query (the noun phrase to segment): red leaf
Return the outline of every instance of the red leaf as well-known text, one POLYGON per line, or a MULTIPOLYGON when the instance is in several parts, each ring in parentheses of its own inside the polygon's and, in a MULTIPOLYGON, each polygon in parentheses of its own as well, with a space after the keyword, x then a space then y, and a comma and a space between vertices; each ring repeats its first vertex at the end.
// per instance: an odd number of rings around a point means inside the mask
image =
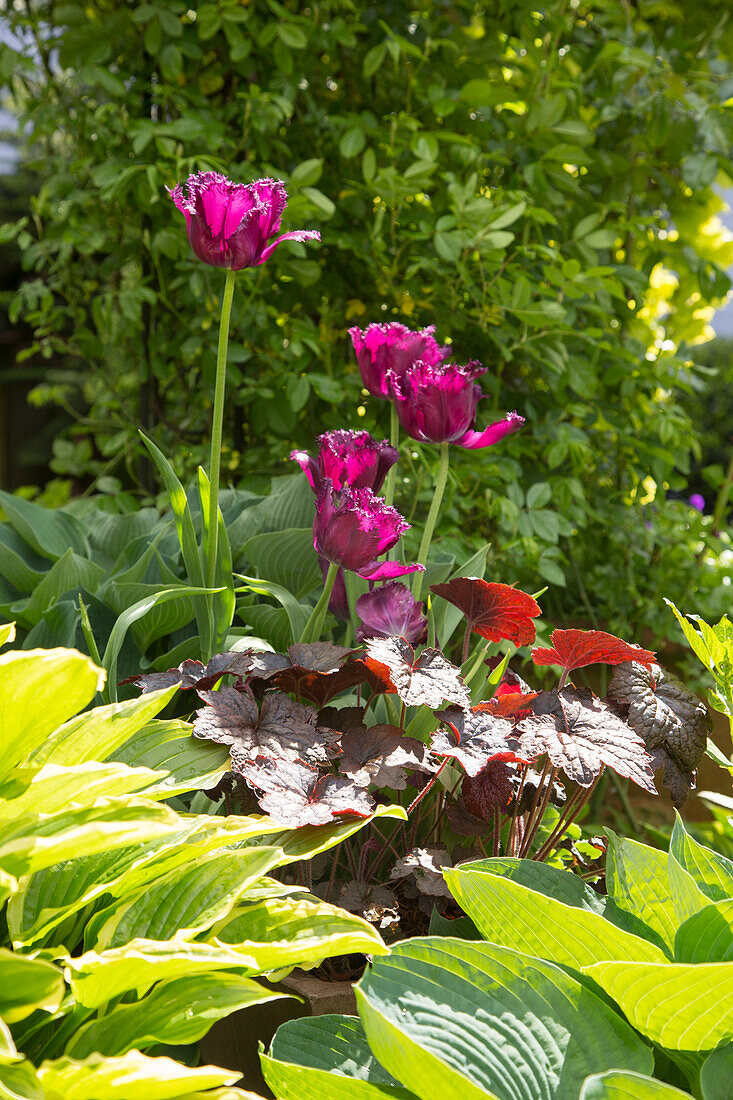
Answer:
POLYGON ((472 631, 493 642, 509 640, 519 647, 527 645, 534 641, 537 632, 533 620, 541 614, 541 608, 531 596, 506 584, 485 581, 478 578, 457 578, 448 582, 431 586, 432 591, 460 609, 466 618, 472 631))
POLYGON ((494 698, 486 702, 478 704, 475 710, 486 711, 500 718, 515 718, 524 713, 530 713, 533 700, 538 697, 538 692, 523 693, 512 688, 505 694, 497 694, 494 698))
POLYGON ((445 701, 467 708, 470 704, 470 696, 458 668, 450 663, 438 649, 427 648, 417 657, 412 647, 403 638, 375 638, 367 641, 367 662, 370 666, 373 662, 387 669, 389 678, 402 702, 409 706, 426 705, 433 709, 445 701))
POLYGON ((647 665, 654 662, 655 654, 638 646, 627 643, 613 635, 602 631, 573 629, 556 629, 551 636, 553 648, 535 648, 532 652, 532 659, 536 665, 560 665, 567 671, 592 664, 603 663, 614 665, 629 661, 634 661, 647 665))

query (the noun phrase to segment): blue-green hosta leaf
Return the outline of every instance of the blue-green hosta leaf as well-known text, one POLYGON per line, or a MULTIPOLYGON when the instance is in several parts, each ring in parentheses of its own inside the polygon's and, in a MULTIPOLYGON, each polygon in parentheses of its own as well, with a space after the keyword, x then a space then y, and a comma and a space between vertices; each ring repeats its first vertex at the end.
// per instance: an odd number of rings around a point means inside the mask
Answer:
POLYGON ((215 1021, 244 1008, 287 996, 248 978, 226 973, 217 972, 192 975, 158 983, 146 997, 132 1004, 122 1004, 77 1029, 67 1045, 64 1054, 82 1059, 96 1051, 108 1057, 123 1054, 132 1049, 143 1049, 155 1043, 189 1044, 203 1038, 215 1021))
POLYGON ((612 1070, 607 1072, 593 1075, 586 1080, 581 1090, 579 1100, 677 1100, 690 1099, 690 1094, 681 1091, 675 1087, 645 1075, 617 1070, 612 1070))
POLYGON ((95 805, 46 816, 30 814, 5 826, 0 837, 0 867, 12 875, 27 875, 72 857, 85 855, 144 841, 167 832, 179 818, 167 807, 145 800, 128 798, 98 800, 95 805))
POLYGON ((358 1018, 333 1015, 322 1015, 285 1022, 278 1030, 267 1055, 260 1054, 263 1074, 272 1091, 283 1100, 414 1100, 414 1094, 402 1087, 377 1061, 368 1046, 362 1025, 358 1018))
POLYGON ((3 565, 3 576, 15 588, 24 593, 30 593, 42 580, 49 567, 49 561, 40 557, 7 523, 0 523, 0 555, 3 565))
POLYGON ((136 894, 124 898, 95 915, 89 923, 85 935, 85 946, 102 950, 121 946, 132 939, 169 940, 175 938, 192 939, 228 914, 247 886, 278 864, 278 848, 256 846, 237 850, 216 851, 174 869, 156 881, 142 886, 136 894))
POLYGON ((55 729, 85 707, 104 683, 104 674, 88 657, 71 650, 32 650, 21 652, 10 652, 0 655, 0 775, 6 774, 34 750, 41 746, 55 729))
POLYGON ((619 907, 634 915, 657 932, 667 947, 673 950, 678 921, 669 887, 668 866, 667 856, 658 850, 633 840, 619 838, 611 829, 606 829, 608 844, 606 863, 606 879, 608 894, 619 907))
POLYGON ((17 895, 10 900, 7 917, 10 932, 14 943, 26 945, 55 942, 55 929, 69 916, 104 893, 119 898, 135 895, 143 886, 150 885, 175 868, 198 860, 209 852, 230 845, 238 845, 281 830, 264 817, 234 817, 226 818, 203 816, 183 819, 174 816, 170 828, 151 839, 82 858, 71 859, 25 878, 17 895))
POLYGON ((592 978, 620 1007, 633 1027, 653 1041, 670 1050, 693 1051, 711 1050, 721 1044, 733 1042, 733 966, 729 963, 692 964, 670 963, 664 964, 605 961, 583 967, 583 973, 592 978))
POLYGON ((733 1100, 733 1045, 728 1045, 717 1050, 708 1056, 703 1065, 700 1074, 700 1083, 704 1100, 733 1100))
POLYGON ((614 920, 629 920, 629 925, 639 929, 640 923, 596 895, 572 873, 527 860, 494 859, 444 870, 444 876, 451 892, 485 938, 491 942, 578 969, 595 962, 600 958, 663 962, 667 959, 659 946, 607 919, 612 912, 614 920), (550 888, 558 897, 549 895, 550 888))
POLYGON ((40 806, 44 814, 56 813, 73 806, 90 806, 97 798, 116 797, 126 793, 141 791, 163 778, 165 773, 155 772, 148 768, 129 768, 121 764, 86 763, 75 767, 61 767, 51 764, 46 765, 40 769, 22 795, 8 800, 0 799, 0 822, 14 819, 27 814, 37 813, 40 806))
POLYGON ((100 952, 89 951, 80 956, 65 958, 69 984, 76 1000, 87 1008, 95 1008, 131 989, 140 997, 155 983, 159 981, 221 970, 238 971, 250 976, 259 973, 255 960, 232 947, 179 940, 165 942, 141 939, 134 939, 122 947, 100 952))
POLYGON ((228 747, 192 737, 192 725, 179 719, 166 720, 152 720, 112 753, 112 758, 135 768, 143 766, 163 773, 162 778, 146 788, 144 793, 149 797, 164 798, 190 790, 208 790, 215 786, 223 774, 231 769, 228 747))
POLYGON ((158 511, 153 508, 142 508, 134 512, 118 515, 97 510, 89 529, 89 542, 91 547, 102 560, 105 567, 111 566, 127 546, 136 538, 150 533, 159 521, 158 511))
POLYGON ((22 498, 0 490, 0 505, 3 509, 11 526, 31 548, 43 557, 57 560, 70 549, 75 553, 83 557, 87 557, 89 549, 82 524, 73 517, 58 509, 47 509, 22 498))
POLYGON ((87 559, 76 555, 70 548, 55 562, 39 583, 35 586, 29 599, 14 605, 17 610, 18 619, 28 626, 35 626, 49 608, 55 604, 64 593, 82 589, 88 593, 94 593, 104 577, 104 570, 87 559))
POLYGON ((722 962, 733 962, 733 899, 728 899, 704 907, 683 923, 677 931, 675 945, 675 961, 689 963, 722 962))
POLYGON ((81 1061, 66 1057, 42 1062, 37 1071, 47 1100, 120 1100, 124 1097, 148 1100, 185 1100, 195 1091, 235 1083, 240 1073, 211 1066, 190 1068, 165 1057, 150 1058, 134 1050, 123 1056, 110 1059, 96 1053, 81 1061))
POLYGON ((314 588, 321 587, 323 579, 313 548, 313 538, 312 527, 280 531, 275 539, 271 534, 259 534, 247 540, 241 550, 257 575, 282 586, 299 599, 311 592, 314 588))
POLYGON ((210 935, 218 943, 235 946, 255 958, 263 972, 290 966, 312 967, 326 958, 341 954, 360 953, 375 955, 384 954, 388 950, 374 927, 361 918, 313 897, 296 896, 283 898, 268 898, 255 902, 242 901, 225 919, 212 928, 210 935))
POLYGON ((0 1016, 8 1025, 24 1019, 39 1008, 52 1013, 60 1006, 65 990, 62 970, 50 963, 39 959, 31 959, 0 947, 0 1016))
POLYGON ((641 1072, 652 1072, 653 1055, 625 1021, 585 986, 553 964, 490 944, 427 937, 396 945, 390 955, 376 960, 356 987, 357 1003, 369 1044, 380 1064, 424 1100, 486 1100, 576 1100, 583 1078, 612 1064, 641 1072))
POLYGON ((173 687, 149 693, 121 703, 112 703, 81 714, 55 729, 51 736, 36 748, 32 755, 32 763, 37 764, 52 764, 60 766, 72 766, 95 760, 105 760, 150 722, 168 703, 177 690, 173 687))
POLYGON ((670 842, 670 853, 684 869, 690 874, 701 891, 712 901, 719 901, 733 897, 733 861, 701 844, 685 831, 681 818, 677 815, 670 842))

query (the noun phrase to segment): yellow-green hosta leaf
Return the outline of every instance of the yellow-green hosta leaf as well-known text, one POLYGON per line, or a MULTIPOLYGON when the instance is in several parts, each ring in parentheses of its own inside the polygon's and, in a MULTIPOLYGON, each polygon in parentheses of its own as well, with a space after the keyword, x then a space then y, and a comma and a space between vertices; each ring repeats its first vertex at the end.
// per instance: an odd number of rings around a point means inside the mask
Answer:
POLYGON ((576 1100, 584 1077, 612 1065, 641 1072, 652 1072, 654 1055, 623 1019, 585 985, 554 964, 491 944, 427 937, 396 944, 389 955, 376 959, 356 987, 357 1003, 369 1046, 381 1065, 423 1100, 514 1100, 518 1097, 548 1100, 576 1100))
POLYGON ((15 623, 11 622, 11 623, 0 625, 0 647, 1 647, 11 642, 15 639, 15 623))
MULTIPOLYGON (((589 888, 571 873, 526 860, 491 859, 444 870, 444 876, 451 892, 486 940, 496 944, 578 969, 595 962, 600 958, 663 962, 667 959, 659 946, 612 923, 608 916, 610 911, 607 899, 590 896, 589 888), (561 896, 563 900, 540 891, 550 889, 561 896)), ((641 926, 638 920, 613 908, 614 919, 628 920, 630 928, 641 926)))
POLYGON ((677 932, 675 944, 675 960, 679 962, 694 963, 717 962, 733 962, 733 899, 728 899, 702 908, 681 925, 677 932))
POLYGON ((0 947, 0 1016, 8 1025, 24 1019, 39 1008, 51 1013, 59 1007, 64 995, 64 984, 62 971, 51 963, 38 959, 31 959, 0 947))
POLYGON ((78 957, 66 957, 65 962, 67 980, 78 1003, 93 1009, 129 990, 134 990, 139 997, 158 981, 218 970, 239 971, 251 976, 259 972, 256 960, 232 947, 194 942, 176 941, 164 942, 141 939, 136 939, 121 947, 98 953, 91 950, 78 957))
POLYGON ((279 849, 263 846, 254 846, 237 850, 216 851, 174 869, 154 882, 144 885, 132 896, 121 899, 94 916, 85 933, 85 946, 103 950, 124 945, 130 940, 139 938, 152 940, 193 939, 229 913, 246 887, 278 864, 279 849))
POLYGON ((710 897, 702 891, 690 873, 679 863, 674 854, 670 851, 667 857, 667 868, 671 894, 675 911, 677 915, 678 923, 682 923, 710 904, 710 897))
POLYGON ((322 1015, 288 1021, 278 1029, 268 1054, 260 1054, 263 1075, 271 1090, 282 1100, 415 1100, 415 1094, 402 1087, 377 1061, 368 1046, 362 1025, 358 1018, 333 1015, 322 1015))
POLYGON ((396 805, 379 805, 371 816, 363 818, 347 817, 332 824, 317 826, 308 825, 283 832, 273 843, 278 843, 284 852, 283 864, 312 858, 353 835, 376 819, 387 818, 406 820, 407 816, 403 807, 396 805))
POLYGON ((219 944, 234 945, 256 959, 263 972, 296 965, 310 967, 333 955, 356 953, 375 955, 387 953, 388 949, 376 929, 362 918, 313 897, 296 896, 284 898, 271 898, 249 903, 241 903, 227 918, 211 930, 219 944))
POLYGON ((192 737, 192 725, 179 719, 154 720, 148 723, 123 745, 114 751, 111 758, 133 767, 149 767, 165 774, 144 791, 148 797, 166 798, 172 795, 192 790, 208 790, 215 786, 221 777, 230 770, 230 759, 228 747, 192 737))
POLYGON ((704 1100, 733 1100, 733 1045, 730 1044, 711 1053, 706 1059, 700 1072, 700 1083, 704 1100))
POLYGON ((240 1076, 238 1072, 211 1066, 190 1068, 165 1057, 154 1058, 145 1056, 136 1050, 120 1057, 106 1058, 98 1053, 79 1061, 66 1057, 42 1062, 38 1069, 38 1076, 45 1092, 45 1100, 183 1100, 193 1091, 235 1083, 240 1076))
POLYGON ((670 842, 670 854, 693 879, 700 890, 712 901, 719 901, 733 897, 733 861, 701 844, 685 831, 681 818, 677 815, 670 842))
POLYGON ((21 1056, 16 1060, 5 1062, 0 1061, 0 1100, 47 1100, 46 1096, 32 1064, 21 1056))
POLYGON ((85 708, 104 683, 105 673, 94 665, 90 658, 72 650, 54 649, 48 650, 11 651, 0 655, 0 774, 5 774, 43 744, 57 727, 85 708))
POLYGON ((216 1021, 238 1010, 288 996, 245 977, 228 973, 215 972, 187 976, 158 983, 146 997, 131 1004, 120 1004, 99 1018, 84 1024, 75 1031, 64 1053, 75 1058, 84 1058, 96 1051, 109 1057, 161 1043, 177 1045, 190 1044, 202 1038, 216 1021))
POLYGON ((606 829, 608 844, 606 863, 606 880, 608 893, 618 906, 638 917, 658 933, 668 948, 673 949, 676 931, 679 923, 670 891, 667 856, 660 851, 635 841, 618 837, 612 830, 606 829))
POLYGON ((0 867, 15 876, 29 874, 75 856, 86 855, 135 843, 140 843, 165 833, 178 821, 177 815, 165 806, 144 800, 127 798, 123 799, 100 799, 93 806, 50 815, 27 815, 5 826, 0 834, 0 867))
POLYGON ((33 753, 32 760, 35 765, 52 763, 61 766, 70 766, 92 761, 104 761, 141 729, 164 708, 178 688, 172 687, 145 694, 133 699, 94 708, 56 727, 52 727, 54 731, 33 753))
POLYGON ((692 964, 672 963, 661 964, 606 961, 583 967, 583 973, 592 978, 620 1007, 633 1027, 653 1041, 670 1050, 693 1051, 711 1050, 721 1044, 733 1042, 733 966, 729 963, 692 964))
POLYGON ((139 792, 153 784, 162 774, 147 768, 129 768, 120 764, 106 764, 91 762, 74 767, 61 767, 49 764, 40 769, 24 792, 19 797, 11 799, 0 799, 0 821, 9 820, 41 810, 44 815, 55 813, 72 807, 89 806, 98 798, 117 797, 126 793, 139 792))
POLYGON ((675 1087, 645 1075, 617 1070, 612 1070, 605 1073, 597 1074, 587 1078, 581 1090, 579 1100, 684 1100, 691 1100, 689 1093, 683 1092, 675 1087))
POLYGON ((15 877, 0 869, 0 908, 6 900, 18 892, 19 888, 18 880, 15 877))

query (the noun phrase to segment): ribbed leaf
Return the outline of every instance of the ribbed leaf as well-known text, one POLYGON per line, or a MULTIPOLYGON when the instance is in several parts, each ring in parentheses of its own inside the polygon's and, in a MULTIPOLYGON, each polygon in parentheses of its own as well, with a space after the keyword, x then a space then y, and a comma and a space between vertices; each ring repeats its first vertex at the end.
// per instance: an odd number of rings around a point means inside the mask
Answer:
POLYGON ((375 1059, 368 1046, 362 1025, 358 1018, 333 1015, 324 1015, 288 1021, 279 1028, 273 1040, 269 1053, 260 1055, 263 1074, 272 1091, 283 1100, 413 1100, 414 1094, 401 1087, 375 1059))
POLYGON ((215 1021, 243 1008, 288 996, 249 979, 232 974, 215 972, 211 974, 201 974, 160 982, 145 998, 132 1004, 119 1005, 101 1017, 81 1026, 74 1034, 64 1053, 75 1058, 84 1058, 96 1051, 107 1056, 123 1054, 134 1048, 143 1049, 155 1043, 186 1044, 195 1042, 206 1034, 215 1021))
POLYGON ((148 768, 129 768, 121 764, 108 764, 87 763, 74 767, 59 767, 49 764, 40 769, 25 792, 17 798, 6 801, 0 798, 0 822, 15 819, 26 814, 37 813, 40 807, 44 814, 57 813, 71 806, 88 806, 98 798, 115 797, 131 792, 138 792, 164 777, 164 773, 157 773, 148 768))
POLYGON ((357 916, 313 897, 296 896, 284 898, 272 898, 242 903, 225 919, 212 928, 211 937, 216 936, 216 942, 239 947, 257 960, 262 972, 294 965, 311 967, 334 955, 357 953, 380 955, 388 951, 375 927, 357 916))
POLYGON ((255 961, 234 948, 195 942, 176 941, 166 942, 136 939, 123 946, 100 953, 92 951, 65 960, 69 975, 69 983, 77 1002, 89 1008, 95 1008, 132 989, 141 997, 155 982, 219 970, 239 971, 252 975, 258 972, 255 961))
POLYGON ((234 1083, 239 1077, 239 1073, 211 1066, 190 1068, 168 1058, 150 1058, 134 1050, 124 1056, 109 1059, 96 1053, 81 1062, 66 1057, 43 1062, 37 1071, 47 1097, 80 1100, 121 1100, 120 1084, 124 1083, 124 1100, 184 1100, 192 1091, 234 1083))
POLYGON ((444 870, 444 876, 451 892, 485 938, 491 942, 575 968, 592 964, 602 958, 663 962, 666 956, 656 945, 613 924, 599 910, 602 900, 589 902, 583 883, 568 872, 555 870, 539 863, 515 860, 487 860, 466 866, 444 870), (562 901, 530 888, 529 883, 546 885, 552 875, 554 891, 561 893, 562 901))
POLYGON ((3 577, 15 588, 24 593, 30 593, 43 579, 49 567, 49 562, 38 556, 32 548, 6 523, 0 523, 0 557, 2 561, 3 577))
POLYGON ((275 539, 271 534, 259 534, 248 540, 242 548, 242 552, 258 575, 265 577, 293 593, 298 600, 316 588, 322 586, 323 579, 313 548, 313 534, 312 527, 282 530, 275 539))
POLYGON ((685 831, 681 818, 677 815, 670 842, 670 852, 681 866, 690 874, 702 892, 713 901, 718 901, 733 897, 733 861, 699 843, 685 831))
POLYGON ((175 693, 176 688, 169 688, 143 695, 121 703, 112 703, 83 713, 55 729, 52 735, 36 748, 32 756, 33 764, 54 764, 60 766, 69 766, 82 764, 88 761, 105 760, 163 709, 175 693))
POLYGON ((167 774, 144 790, 148 797, 166 798, 185 791, 211 789, 231 767, 228 747, 192 737, 192 725, 178 719, 168 720, 152 720, 112 753, 113 759, 135 768, 145 766, 167 774))
POLYGON ((619 907, 636 916, 657 932, 667 947, 673 950, 678 921, 669 887, 668 866, 667 856, 660 851, 635 841, 621 838, 607 828, 608 844, 606 863, 606 881, 608 893, 619 907))
POLYGON ((63 998, 65 990, 62 970, 50 963, 39 959, 31 959, 0 947, 0 1017, 9 1025, 25 1018, 38 1009, 52 1012, 57 1009, 63 998))
POLYGON ((70 549, 81 556, 88 556, 88 547, 82 526, 77 520, 59 509, 48 509, 4 491, 0 490, 0 505, 3 509, 11 526, 32 549, 42 556, 55 561, 70 549))
POLYGON ((333 847, 366 826, 375 819, 383 818, 408 819, 405 811, 400 805, 382 805, 377 807, 374 813, 366 818, 345 818, 332 825, 316 826, 305 826, 287 831, 269 842, 279 844, 283 853, 283 864, 311 858, 333 847))
POLYGON ((20 1056, 20 1060, 4 1063, 0 1058, 0 1096, 5 1100, 46 1100, 46 1095, 39 1081, 35 1070, 31 1063, 20 1056))
POLYGON ((58 726, 87 706, 104 682, 104 674, 87 656, 68 650, 32 650, 23 652, 10 652, 0 655, 0 775, 5 774, 45 741, 58 726))
POLYGON ((703 1064, 700 1074, 700 1078, 703 1100, 733 1100, 733 1045, 728 1045, 717 1050, 710 1054, 703 1064))
POLYGON ((37 814, 30 814, 5 826, 0 837, 0 867, 13 875, 26 875, 75 856, 86 855, 147 840, 165 833, 178 818, 167 807, 146 801, 128 798, 99 800, 93 807, 74 810, 39 818, 37 814))
POLYGON ((90 523, 89 542, 93 550, 104 556, 110 565, 114 563, 127 546, 140 536, 149 534, 160 520, 156 508, 141 508, 136 511, 124 514, 115 514, 96 510, 90 523))
POLYGON ((709 905, 711 899, 702 890, 690 873, 680 864, 674 854, 670 851, 667 858, 667 869, 671 895, 678 922, 684 922, 696 913, 709 905))
POLYGON ((728 899, 708 906, 700 910, 681 925, 676 934, 675 947, 675 961, 689 963, 722 962, 733 962, 733 899, 728 899))
POLYGON ((576 1100, 583 1078, 612 1064, 625 1068, 650 1073, 653 1063, 652 1054, 621 1017, 584 986, 555 965, 490 944, 427 937, 396 945, 389 956, 376 960, 356 987, 357 1002, 369 1045, 382 1066, 424 1100, 486 1100, 576 1100))
POLYGON ((641 1074, 614 1070, 605 1073, 594 1075, 586 1079, 580 1094, 579 1100, 675 1100, 690 1099, 689 1095, 670 1085, 641 1074))
POLYGON ((154 883, 142 886, 137 894, 123 899, 97 914, 88 925, 85 935, 85 946, 102 950, 121 946, 132 939, 168 940, 193 938, 230 912, 237 899, 248 885, 278 863, 278 849, 258 846, 235 851, 229 850, 214 852, 171 871, 154 883))
POLYGON ((693 965, 616 962, 600 962, 583 968, 583 972, 600 985, 619 1005, 632 1025, 644 1035, 670 1050, 695 1051, 710 1050, 722 1043, 733 1041, 733 966, 727 963, 717 963, 693 965))
POLYGON ((49 608, 55 604, 64 593, 80 589, 93 594, 97 589, 104 576, 104 571, 86 558, 78 556, 69 548, 52 566, 39 583, 35 586, 29 599, 14 605, 18 618, 28 626, 35 626, 49 608))

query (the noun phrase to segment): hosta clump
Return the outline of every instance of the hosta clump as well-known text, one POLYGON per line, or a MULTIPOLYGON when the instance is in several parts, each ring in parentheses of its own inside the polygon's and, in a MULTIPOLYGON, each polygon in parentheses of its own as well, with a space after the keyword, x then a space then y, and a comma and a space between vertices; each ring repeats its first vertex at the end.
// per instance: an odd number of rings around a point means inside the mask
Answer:
POLYGON ((426 879, 430 890, 450 892, 468 916, 434 923, 454 934, 415 939, 394 946, 389 956, 375 960, 356 987, 359 1017, 322 1017, 283 1024, 262 1060, 265 1079, 282 1100, 314 1095, 343 1100, 355 1095, 430 1100, 439 1095, 497 1100, 645 1100, 727 1100, 733 1074, 733 863, 694 841, 677 818, 668 853, 608 833, 607 896, 600 895, 571 873, 536 862, 503 857, 454 866, 423 850, 403 862, 403 870, 426 879))

